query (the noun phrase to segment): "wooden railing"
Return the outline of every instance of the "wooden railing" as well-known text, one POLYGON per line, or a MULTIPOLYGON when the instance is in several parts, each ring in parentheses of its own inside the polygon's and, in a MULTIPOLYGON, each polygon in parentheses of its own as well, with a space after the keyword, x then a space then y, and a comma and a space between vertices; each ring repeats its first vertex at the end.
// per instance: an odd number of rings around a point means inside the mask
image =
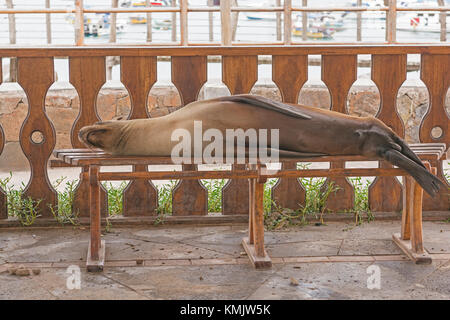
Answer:
MULTIPOLYGON (((50 14, 64 14, 71 13, 75 15, 75 42, 77 46, 85 45, 83 28, 84 22, 84 14, 95 13, 111 13, 113 23, 111 29, 110 42, 116 42, 115 27, 115 18, 118 13, 147 13, 147 44, 158 45, 199 45, 188 41, 188 12, 221 12, 221 43, 215 43, 227 46, 235 44, 243 45, 256 44, 256 43, 235 42, 232 35, 235 31, 237 23, 237 16, 232 20, 232 14, 238 14, 242 12, 272 12, 277 14, 277 22, 276 27, 283 30, 283 40, 281 40, 281 30, 277 30, 279 40, 271 44, 283 44, 287 45, 299 43, 292 40, 292 13, 301 12, 303 29, 308 30, 308 18, 307 13, 316 12, 344 12, 357 13, 356 40, 361 42, 361 12, 386 12, 386 30, 385 39, 386 43, 396 43, 397 12, 439 12, 440 18, 440 41, 446 41, 447 28, 446 23, 446 14, 450 9, 442 0, 436 0, 436 7, 406 7, 398 6, 397 0, 385 0, 385 6, 375 7, 364 7, 361 0, 356 1, 357 6, 349 7, 321 7, 308 6, 308 0, 302 0, 302 6, 292 6, 292 0, 284 0, 282 6, 280 0, 276 0, 276 6, 270 7, 251 7, 237 6, 236 0, 224 0, 220 2, 220 6, 214 6, 211 1, 205 1, 208 6, 188 6, 188 0, 171 0, 171 6, 151 6, 150 1, 146 0, 146 7, 118 8, 118 0, 112 0, 112 7, 102 8, 85 8, 82 0, 75 0, 75 6, 71 8, 60 9, 50 8, 50 1, 46 0, 46 8, 38 9, 18 9, 13 7, 13 0, 7 0, 7 9, 0 8, 0 14, 9 14, 10 39, 14 39, 10 44, 15 44, 15 24, 14 14, 32 14, 41 13, 46 15, 47 42, 51 44, 51 31, 50 14), (151 18, 151 13, 172 13, 172 43, 156 43, 151 41, 152 37, 151 18), (180 41, 176 41, 176 13, 179 13, 179 29, 180 41)), ((303 44, 307 41, 307 32, 303 32, 302 39, 303 44)), ((210 15, 209 24, 213 23, 210 15)), ((267 44, 266 41, 260 44, 267 44)))
MULTIPOLYGON (((20 143, 31 168, 31 177, 24 194, 41 200, 42 217, 52 216, 47 204, 56 204, 57 196, 47 177, 47 165, 56 141, 55 131, 51 120, 47 117, 44 103, 47 91, 54 81, 54 71, 53 58, 58 57, 69 57, 70 82, 75 88, 80 98, 80 110, 70 132, 72 147, 77 148, 83 147, 77 136, 80 128, 100 120, 96 110, 97 95, 105 81, 105 56, 121 56, 121 80, 128 91, 132 102, 132 108, 129 119, 147 118, 147 97, 157 78, 156 60, 158 56, 170 56, 172 65, 172 81, 178 90, 183 106, 196 100, 200 90, 207 80, 207 56, 218 55, 222 57, 222 80, 232 94, 249 93, 258 78, 257 71, 258 55, 272 55, 272 79, 279 88, 283 101, 296 104, 300 90, 308 79, 308 54, 322 55, 322 79, 330 92, 333 110, 345 113, 347 97, 350 88, 356 80, 357 54, 372 54, 372 79, 378 88, 381 99, 381 106, 376 116, 404 137, 404 125, 396 110, 396 99, 398 90, 406 78, 406 54, 421 54, 421 79, 429 90, 430 106, 420 126, 420 142, 450 143, 449 117, 445 109, 445 97, 450 85, 450 46, 434 45, 347 46, 331 45, 321 47, 313 46, 214 47, 136 47, 86 48, 81 47, 11 48, 0 48, 0 58, 13 57, 18 59, 18 82, 26 93, 28 101, 28 113, 20 132, 20 143), (42 141, 33 141, 36 131, 42 134, 42 141), (441 133, 438 137, 431 131, 437 128, 441 133)), ((173 215, 207 215, 207 192, 198 180, 180 181, 173 193, 173 215)), ((402 206, 400 183, 393 177, 377 177, 370 187, 369 198, 371 211, 399 211, 402 206)), ((150 214, 155 214, 157 191, 152 184, 144 181, 134 181, 124 192, 124 216, 150 214)), ((230 180, 223 190, 223 214, 248 214, 248 186, 244 180, 230 180)), ((297 179, 283 178, 273 187, 273 194, 282 208, 305 202, 305 191, 297 179)), ((353 207, 354 191, 352 185, 345 178, 335 180, 342 189, 328 199, 327 208, 337 211, 349 210, 353 207)), ((79 211, 81 216, 87 215, 87 181, 82 180, 77 188, 73 208, 79 211)), ((435 200, 424 194, 424 211, 450 210, 448 194, 443 193, 435 200)), ((0 191, 0 217, 6 218, 5 195, 0 191)), ((437 168, 438 176, 444 180, 442 162, 431 164, 437 168)), ((6 139, 0 130, 0 151, 6 139)), ((343 168, 345 163, 331 163, 332 168, 343 168)), ((145 166, 135 166, 132 170, 139 171, 148 170, 145 166)), ((103 212, 106 213, 106 195, 103 191, 103 212)), ((239 164, 233 169, 241 169, 239 164)))

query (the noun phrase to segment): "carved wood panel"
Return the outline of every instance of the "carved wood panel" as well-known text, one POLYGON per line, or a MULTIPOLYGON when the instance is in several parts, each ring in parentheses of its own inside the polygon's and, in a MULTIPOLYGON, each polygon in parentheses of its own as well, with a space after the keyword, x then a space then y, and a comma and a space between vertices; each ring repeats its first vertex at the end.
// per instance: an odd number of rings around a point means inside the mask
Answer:
MULTIPOLYGON (((300 55, 298 56, 272 56, 272 79, 280 90, 283 102, 296 104, 298 101, 298 96, 301 89, 307 80, 308 74, 308 55, 300 55)), ((280 178, 272 189, 272 200, 279 206, 283 208, 298 209, 300 205, 304 205, 306 197, 306 191, 298 179, 292 178, 280 178)), ((282 164, 284 169, 296 169, 297 164, 292 162, 282 164)))
MULTIPOLYGON (((140 119, 149 117, 147 104, 149 91, 157 79, 157 57, 130 57, 121 57, 121 81, 129 92, 131 103, 131 112, 127 119, 140 119)), ((158 199, 157 190, 151 181, 141 180, 132 180, 123 192, 123 216, 136 216, 145 213, 156 214, 156 209, 158 205, 158 199)), ((148 169, 146 165, 134 165, 132 171, 147 171, 148 169)))
MULTIPOLYGON (((421 58, 421 78, 427 87, 429 92, 430 104, 429 108, 422 121, 419 133, 420 141, 425 143, 436 142, 441 142, 446 143, 448 149, 450 142, 450 125, 449 116, 445 109, 445 104, 446 94, 450 85, 450 55, 437 55, 423 54, 421 58), (442 132, 441 136, 436 135, 434 138, 431 134, 434 127, 438 127, 442 132)), ((423 196, 423 210, 450 210, 450 199, 446 191, 439 193, 436 198, 432 198, 425 192, 423 196)), ((444 176, 442 165, 442 161, 434 161, 430 164, 437 168, 437 176, 450 187, 444 176)))
MULTIPOLYGON (((6 191, 1 188, 0 189, 0 219, 4 219, 8 218, 7 202, 7 198, 6 191)), ((5 142, 5 138, 3 129, 1 125, 0 126, 0 156, 2 152, 4 147, 5 142)), ((1 65, 1 60, 0 63, 1 65)))
MULTIPOLYGON (((257 80, 258 64, 258 56, 222 56, 222 81, 229 88, 231 95, 249 93, 257 80)), ((244 179, 230 179, 222 189, 222 212, 224 215, 237 214, 248 214, 249 208, 248 197, 249 199, 248 181, 244 179)), ((232 165, 232 170, 245 170, 245 165, 238 164, 236 165, 232 165)))
MULTIPOLYGON (((6 193, 1 187, 0 189, 0 219, 5 219, 8 217, 7 206, 7 200, 6 193)), ((2 152, 4 147, 5 142, 5 138, 2 126, 0 124, 0 156, 2 152)), ((2 82, 2 60, 0 57, 0 86, 2 82)))
MULTIPOLYGON (((380 109, 377 114, 376 117, 382 121, 401 137, 404 138, 404 128, 403 123, 397 111, 397 93, 406 78, 407 55, 372 55, 372 79, 377 86, 380 93, 381 102, 380 109)), ((376 177, 369 189, 369 206, 372 211, 376 212, 385 211, 390 212, 394 211, 397 212, 401 211, 403 204, 402 184, 394 177, 376 177)), ((393 168, 391 164, 383 162, 379 162, 379 168, 393 168)))
MULTIPOLYGON (((346 103, 349 90, 357 77, 357 55, 322 55, 322 79, 330 91, 332 105, 331 110, 343 113, 347 113, 346 103)), ((354 207, 354 188, 347 178, 334 178, 332 179, 327 179, 323 187, 324 189, 328 183, 334 182, 334 186, 340 188, 335 192, 331 193, 328 198, 326 205, 327 208, 333 211, 340 211, 349 210, 354 207)), ((345 162, 331 162, 329 168, 345 168, 345 162)))
MULTIPOLYGON (((80 103, 80 110, 78 116, 73 125, 71 131, 71 140, 73 148, 86 148, 78 139, 78 132, 84 126, 94 124, 100 120, 96 108, 97 96, 102 86, 106 81, 105 68, 105 57, 69 57, 69 78, 70 82, 75 88, 78 94, 80 103)), ((88 181, 80 177, 80 182, 74 193, 73 208, 74 212, 78 212, 79 216, 89 216, 89 204, 86 200, 89 196, 88 181)), ((106 190, 101 185, 100 196, 100 206, 102 216, 106 216, 108 211, 108 202, 106 190)), ((88 172, 88 168, 82 168, 82 172, 88 172)))
POLYGON ((24 197, 30 197, 35 201, 40 201, 38 209, 42 217, 51 217, 52 215, 49 205, 57 206, 57 194, 51 185, 47 173, 47 163, 56 143, 55 131, 52 123, 45 113, 45 97, 48 90, 54 81, 54 75, 53 58, 33 58, 18 58, 18 82, 25 91, 28 101, 28 114, 22 125, 20 132, 20 144, 24 153, 30 164, 31 173, 29 182, 24 191, 24 197))
MULTIPOLYGON (((179 91, 181 99, 183 105, 186 105, 196 100, 201 88, 207 80, 207 56, 187 56, 185 57, 172 57, 172 81, 179 91)), ((181 180, 173 190, 172 199, 172 207, 173 215, 206 215, 208 212, 208 190, 203 186, 199 180, 181 180)), ((197 166, 193 164, 189 165, 187 164, 182 166, 184 170, 197 170, 197 166)))

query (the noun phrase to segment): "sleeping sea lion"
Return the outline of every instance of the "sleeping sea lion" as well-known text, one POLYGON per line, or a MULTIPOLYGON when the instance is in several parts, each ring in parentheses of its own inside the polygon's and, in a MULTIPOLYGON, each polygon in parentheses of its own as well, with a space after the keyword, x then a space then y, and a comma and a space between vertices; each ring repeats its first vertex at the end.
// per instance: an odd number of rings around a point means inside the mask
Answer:
MULTIPOLYGON (((101 122, 91 126, 83 127, 79 133, 80 140, 90 148, 100 148, 115 155, 169 156, 177 142, 170 139, 174 130, 182 128, 194 135, 194 121, 201 121, 203 130, 217 129, 225 135, 226 129, 279 129, 279 143, 277 147, 280 157, 303 157, 308 158, 329 155, 360 155, 379 160, 385 160, 407 171, 431 197, 446 186, 436 177, 427 171, 421 161, 402 139, 380 120, 372 117, 358 117, 302 105, 287 104, 255 95, 235 95, 191 103, 172 113, 162 117, 145 119, 101 122)), ((271 148, 270 142, 267 147, 271 148)))

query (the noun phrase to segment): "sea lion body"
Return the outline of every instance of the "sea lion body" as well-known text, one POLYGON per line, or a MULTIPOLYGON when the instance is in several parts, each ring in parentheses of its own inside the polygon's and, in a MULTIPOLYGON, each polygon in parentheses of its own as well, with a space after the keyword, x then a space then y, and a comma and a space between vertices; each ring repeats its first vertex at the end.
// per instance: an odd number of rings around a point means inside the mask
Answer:
MULTIPOLYGON (((257 129, 279 129, 279 149, 281 158, 288 156, 303 157, 314 157, 324 155, 361 155, 381 160, 386 160, 408 171, 422 186, 430 194, 434 195, 443 185, 441 181, 427 171, 420 160, 401 138, 382 122, 372 117, 356 117, 335 112, 301 105, 289 105, 254 95, 237 95, 233 96, 193 102, 168 115, 156 118, 119 121, 107 121, 82 128, 79 134, 80 140, 90 147, 97 147, 115 155, 162 156, 171 156, 171 152, 178 141, 172 141, 172 132, 177 129, 185 129, 194 137, 194 121, 201 121, 203 133, 209 129, 218 129, 225 138, 227 129, 257 129)), ((204 147, 210 142, 202 142, 204 147)), ((270 138, 267 145, 270 149, 270 138)))

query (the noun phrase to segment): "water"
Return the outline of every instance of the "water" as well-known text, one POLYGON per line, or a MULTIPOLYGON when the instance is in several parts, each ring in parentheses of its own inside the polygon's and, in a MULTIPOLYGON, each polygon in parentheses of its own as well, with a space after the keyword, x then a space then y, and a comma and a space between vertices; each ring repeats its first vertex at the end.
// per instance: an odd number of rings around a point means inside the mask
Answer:
MULTIPOLYGON (((16 14, 17 45, 47 45, 46 34, 45 14, 16 14)), ((267 20, 249 20, 244 12, 239 14, 236 42, 272 42, 277 41, 276 28, 276 22, 267 20)), ((69 14, 51 14, 52 30, 52 44, 59 45, 75 45, 73 25, 67 19, 69 14)), ((375 19, 376 13, 362 13, 362 41, 367 42, 382 42, 385 38, 385 20, 375 19)), ((188 20, 188 36, 190 42, 200 43, 209 41, 208 13, 189 13, 188 20)), ((344 20, 344 29, 335 33, 332 40, 308 40, 320 43, 347 42, 356 41, 356 13, 349 13, 344 20)), ((127 24, 124 32, 117 35, 117 44, 145 44, 146 38, 146 25, 127 24)), ((397 41, 402 42, 439 42, 439 34, 401 31, 397 31, 397 41)), ((9 45, 9 31, 7 15, 0 13, 0 45, 9 45)), ((45 6, 45 0, 14 0, 15 8, 37 9, 45 6)), ((67 60, 57 60, 54 65, 60 81, 68 81, 68 71, 67 60)), ((310 5, 319 6, 351 6, 351 0, 336 0, 332 1, 320 0, 309 1, 310 5)), ((158 65, 158 76, 160 82, 170 81, 170 63, 161 61, 158 65)), ((154 42, 171 42, 171 30, 159 30, 153 29, 152 37, 154 42)), ((208 66, 208 81, 219 81, 221 76, 221 65, 216 63, 208 66)), ((110 7, 112 0, 84 0, 85 6, 90 8, 101 7, 110 7)), ((51 0, 51 8, 74 8, 74 0, 51 0)), ((275 1, 238 0, 238 4, 244 6, 267 6, 266 2, 275 6, 275 1)), ((220 13, 213 13, 214 27, 214 41, 220 42, 220 13)), ((103 44, 109 42, 109 35, 97 37, 85 37, 85 44, 103 44)), ((259 70, 260 79, 271 79, 271 65, 260 65, 259 70)), ((320 67, 310 67, 309 78, 313 80, 320 79, 320 67)), ((153 13, 152 20, 158 20, 171 19, 171 13, 153 13)), ((117 15, 117 20, 127 22, 131 16, 137 14, 122 13, 117 15)), ((205 0, 189 0, 189 6, 203 6, 208 2, 205 0)), ((370 68, 360 68, 359 72, 362 78, 370 78, 370 68)), ((120 80, 120 71, 117 65, 113 70, 113 79, 120 80)), ((411 79, 418 79, 418 72, 408 74, 411 79)), ((293 6, 301 6, 301 0, 293 0, 293 6)), ((0 8, 6 8, 5 0, 0 0, 0 8)), ((3 59, 5 73, 8 59, 3 59)), ((301 38, 293 37, 293 41, 301 41, 301 38)), ((447 16, 447 25, 450 26, 450 18, 447 16)), ((271 17, 275 19, 276 13, 270 13, 271 17)), ((179 28, 179 17, 177 13, 177 25, 179 28)), ((296 12, 292 18, 296 19, 296 12)), ((399 12, 398 17, 403 15, 399 12)), ((413 60, 418 58, 413 56, 413 60)))
MULTIPOLYGON (((46 44, 46 37, 45 14, 16 14, 17 30, 17 44, 24 45, 39 45, 46 44)), ((248 20, 245 12, 239 14, 238 27, 236 41, 246 42, 261 41, 272 42, 276 41, 276 21, 248 20)), ((51 14, 52 28, 52 43, 60 45, 74 45, 74 34, 73 25, 66 19, 68 14, 51 14)), ((380 42, 385 40, 385 21, 375 18, 378 13, 363 13, 362 40, 368 42, 380 42)), ((189 13, 189 42, 209 42, 208 21, 208 13, 189 13)), ((345 20, 344 30, 336 32, 331 40, 315 40, 319 42, 349 42, 356 41, 356 13, 349 13, 345 20)), ((117 43, 146 43, 146 26, 127 24, 125 31, 117 36, 117 43)), ((439 33, 426 33, 398 31, 397 36, 399 42, 439 42, 439 33)), ((45 0, 14 0, 15 8, 23 8, 32 9, 44 8, 45 0)), ((0 14, 0 45, 5 45, 9 43, 8 21, 6 14, 0 14)), ((336 0, 332 1, 320 0, 309 1, 310 5, 319 6, 349 6, 352 1, 348 0, 336 0)), ((153 29, 153 42, 171 42, 171 30, 159 30, 153 29)), ((90 8, 101 7, 107 7, 111 6, 111 0, 85 0, 85 6, 90 8)), ((73 8, 74 0, 51 0, 51 8, 73 8)), ((238 0, 238 4, 244 6, 275 4, 275 0, 268 1, 244 0, 238 0)), ((214 13, 214 41, 220 41, 220 13, 214 13)), ((96 44, 107 43, 109 39, 108 35, 100 37, 87 37, 84 41, 88 44, 96 44)), ((155 13, 151 15, 155 20, 171 19, 171 13, 155 13)), ((189 0, 189 6, 203 6, 208 2, 205 0, 189 0)), ((118 20, 128 21, 129 17, 137 14, 122 13, 118 15, 118 20)), ((5 0, 0 0, 0 7, 6 8, 5 0)), ((301 0, 294 1, 293 6, 300 6, 301 0)), ((294 41, 301 41, 301 38, 293 37, 294 41)), ((447 25, 450 25, 450 17, 447 17, 447 25)), ((296 19, 297 13, 294 13, 292 19, 296 19)), ((275 19, 276 14, 272 12, 271 16, 275 19)), ((398 13, 399 18, 406 13, 398 13)), ((179 15, 177 14, 178 25, 179 27, 179 15)))

